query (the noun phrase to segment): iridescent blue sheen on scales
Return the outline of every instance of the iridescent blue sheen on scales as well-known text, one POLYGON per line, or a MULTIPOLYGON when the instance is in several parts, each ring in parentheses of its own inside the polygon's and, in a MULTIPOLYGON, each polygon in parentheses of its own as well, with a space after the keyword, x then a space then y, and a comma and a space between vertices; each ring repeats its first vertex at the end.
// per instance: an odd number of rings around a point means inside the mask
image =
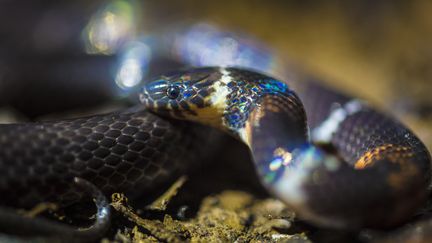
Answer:
POLYGON ((286 84, 274 79, 265 78, 252 82, 246 82, 248 81, 234 79, 227 84, 230 92, 227 98, 227 106, 224 118, 229 128, 235 130, 244 127, 249 114, 256 104, 257 101, 264 96, 269 95, 277 95, 284 96, 291 92, 286 84))

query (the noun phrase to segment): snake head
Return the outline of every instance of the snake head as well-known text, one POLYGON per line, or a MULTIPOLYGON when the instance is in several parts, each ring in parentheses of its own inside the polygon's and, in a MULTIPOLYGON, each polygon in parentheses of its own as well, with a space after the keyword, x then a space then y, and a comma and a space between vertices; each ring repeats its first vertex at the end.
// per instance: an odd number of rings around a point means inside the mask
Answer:
POLYGON ((181 72, 170 75, 162 76, 144 85, 142 90, 139 95, 141 103, 149 110, 157 114, 173 118, 198 122, 204 124, 219 127, 222 125, 222 118, 226 103, 226 92, 221 91, 221 80, 222 74, 218 68, 197 68, 181 72))

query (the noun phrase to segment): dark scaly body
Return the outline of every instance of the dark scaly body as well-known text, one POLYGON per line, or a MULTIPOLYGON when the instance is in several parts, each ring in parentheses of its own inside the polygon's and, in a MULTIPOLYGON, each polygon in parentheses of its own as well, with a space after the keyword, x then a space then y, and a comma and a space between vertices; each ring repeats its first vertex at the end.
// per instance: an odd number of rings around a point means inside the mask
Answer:
POLYGON ((198 143, 203 142, 196 136, 199 128, 189 126, 179 122, 163 120, 148 112, 140 110, 132 110, 123 112, 67 120, 35 123, 9 124, 0 125, 0 170, 2 174, 0 178, 0 192, 2 196, 2 203, 11 206, 30 207, 41 201, 61 201, 66 203, 76 201, 80 197, 79 193, 72 184, 74 177, 84 178, 94 184, 107 195, 114 192, 123 192, 130 196, 139 194, 144 190, 153 188, 168 180, 172 180, 184 169, 183 161, 192 161, 194 155, 189 152, 198 143))
POLYGON ((250 148, 259 174, 265 186, 294 209, 302 217, 316 224, 342 228, 377 227, 388 227, 402 222, 411 216, 426 199, 431 176, 430 155, 424 146, 412 132, 392 118, 372 109, 358 100, 351 100, 325 89, 318 106, 314 103, 316 96, 309 96, 319 87, 312 83, 303 86, 302 95, 307 107, 306 112, 299 98, 286 84, 264 75, 245 70, 232 68, 204 68, 186 71, 172 76, 162 76, 156 83, 147 85, 140 99, 149 107, 157 113, 181 119, 196 121, 221 128, 246 143, 250 148), (309 131, 306 116, 312 114, 313 123, 309 131), (312 138, 319 146, 311 144, 308 136, 309 132, 312 138), (177 90, 173 95, 168 92, 173 89, 177 90), (207 95, 198 95, 204 90, 207 95), (175 104, 188 103, 182 106, 175 104), (321 108, 314 114, 317 107, 321 108))

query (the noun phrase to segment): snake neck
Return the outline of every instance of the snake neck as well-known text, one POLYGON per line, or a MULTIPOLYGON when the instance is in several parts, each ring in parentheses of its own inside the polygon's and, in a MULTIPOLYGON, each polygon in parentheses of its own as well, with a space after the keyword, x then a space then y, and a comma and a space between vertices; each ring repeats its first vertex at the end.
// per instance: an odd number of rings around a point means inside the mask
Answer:
POLYGON ((284 169, 291 166, 294 161, 296 151, 300 151, 309 145, 307 133, 307 128, 305 115, 303 109, 299 103, 294 102, 297 98, 292 95, 285 96, 275 95, 264 95, 257 104, 255 109, 251 113, 245 125, 245 129, 241 133, 241 138, 249 147, 252 153, 258 172, 264 179, 266 183, 273 183, 277 178, 283 174, 284 169))
POLYGON ((230 82, 227 82, 229 93, 223 119, 224 126, 228 132, 241 140, 250 148, 259 174, 270 180, 277 179, 278 174, 283 173, 283 167, 292 162, 292 153, 296 150, 308 145, 307 127, 305 111, 298 97, 289 89, 287 85, 279 81, 266 77, 250 77, 243 72, 237 75, 236 70, 230 70, 230 82))

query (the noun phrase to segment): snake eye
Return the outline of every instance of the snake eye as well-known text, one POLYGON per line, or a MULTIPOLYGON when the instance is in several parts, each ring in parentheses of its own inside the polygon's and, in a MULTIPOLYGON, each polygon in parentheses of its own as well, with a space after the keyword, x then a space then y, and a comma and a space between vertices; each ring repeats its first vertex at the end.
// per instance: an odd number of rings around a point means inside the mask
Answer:
POLYGON ((166 91, 168 98, 172 99, 176 99, 180 94, 180 88, 177 86, 172 86, 170 87, 166 90, 166 91))

